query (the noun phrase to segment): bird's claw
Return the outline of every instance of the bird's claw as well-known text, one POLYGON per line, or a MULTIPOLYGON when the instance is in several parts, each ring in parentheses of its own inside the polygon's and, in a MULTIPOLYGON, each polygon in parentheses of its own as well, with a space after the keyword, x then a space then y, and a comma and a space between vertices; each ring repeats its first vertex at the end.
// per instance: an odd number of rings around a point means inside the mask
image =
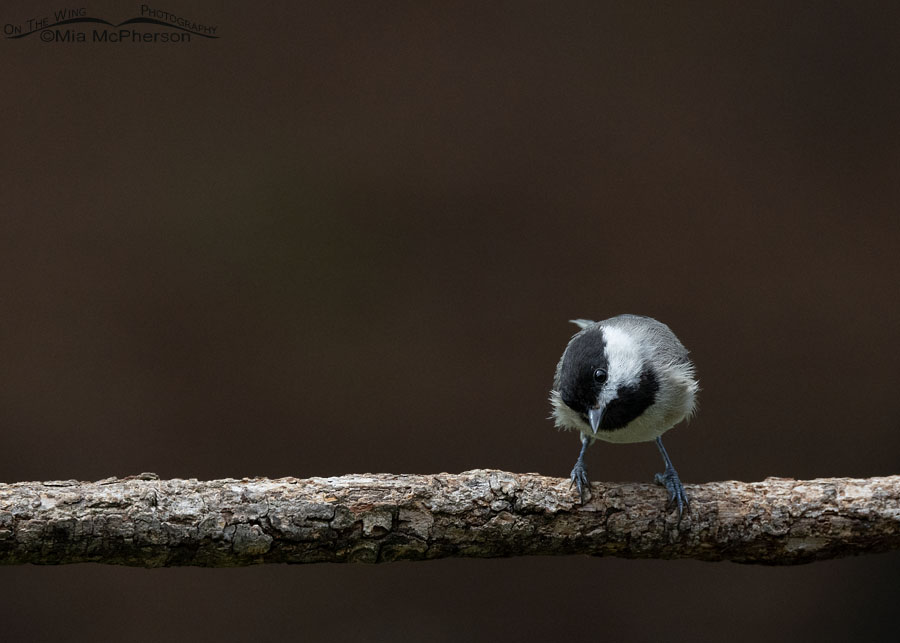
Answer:
POLYGON ((655 476, 655 483, 666 488, 668 495, 668 500, 665 511, 670 512, 677 507, 678 513, 678 522, 680 523, 685 510, 690 511, 690 506, 688 497, 677 473, 674 469, 668 469, 663 473, 657 473, 655 476))
POLYGON ((585 502, 585 490, 590 494, 590 483, 584 466, 581 462, 577 462, 570 475, 571 483, 570 488, 573 486, 577 486, 582 506, 585 502))

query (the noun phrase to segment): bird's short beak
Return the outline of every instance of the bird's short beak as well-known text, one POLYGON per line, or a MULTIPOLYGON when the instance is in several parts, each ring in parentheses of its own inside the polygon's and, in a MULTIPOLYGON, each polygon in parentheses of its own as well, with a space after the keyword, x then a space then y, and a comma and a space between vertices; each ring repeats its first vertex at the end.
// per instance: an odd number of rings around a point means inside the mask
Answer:
POLYGON ((593 408, 588 411, 590 425, 594 433, 596 434, 602 420, 603 414, 603 408, 593 408))

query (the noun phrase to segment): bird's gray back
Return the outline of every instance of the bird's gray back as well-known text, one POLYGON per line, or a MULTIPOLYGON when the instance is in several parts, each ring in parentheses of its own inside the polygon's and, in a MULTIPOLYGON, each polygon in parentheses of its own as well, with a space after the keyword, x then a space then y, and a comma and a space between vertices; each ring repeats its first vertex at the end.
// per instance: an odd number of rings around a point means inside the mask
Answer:
POLYGON ((667 362, 674 364, 690 364, 687 350, 667 325, 651 317, 629 314, 623 314, 598 322, 602 326, 615 327, 633 336, 642 338, 642 342, 652 346, 656 352, 667 362))

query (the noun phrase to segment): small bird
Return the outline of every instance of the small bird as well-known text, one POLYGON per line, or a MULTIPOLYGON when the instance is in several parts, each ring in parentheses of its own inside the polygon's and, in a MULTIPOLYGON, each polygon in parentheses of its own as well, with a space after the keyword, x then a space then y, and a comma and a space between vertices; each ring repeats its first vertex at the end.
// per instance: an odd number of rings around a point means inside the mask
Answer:
POLYGON ((571 338, 557 366, 550 398, 556 427, 580 431, 582 446, 571 475, 572 484, 577 486, 582 505, 589 482, 584 463, 586 448, 597 439, 617 443, 655 441, 665 463, 665 472, 655 475, 655 482, 667 488, 669 499, 666 510, 678 509, 679 521, 689 502, 681 481, 661 441, 662 433, 694 414, 699 386, 687 351, 668 326, 650 317, 626 314, 597 322, 581 319, 571 321, 582 329, 571 338))

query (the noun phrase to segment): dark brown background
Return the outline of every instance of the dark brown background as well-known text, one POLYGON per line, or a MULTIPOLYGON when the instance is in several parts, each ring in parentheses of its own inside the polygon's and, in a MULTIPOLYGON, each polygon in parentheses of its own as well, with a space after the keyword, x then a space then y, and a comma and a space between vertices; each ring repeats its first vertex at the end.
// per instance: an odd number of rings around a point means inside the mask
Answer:
MULTIPOLYGON (((272 3, 259 9, 223 2, 169 3, 157 8, 218 26, 221 38, 182 45, 43 44, 36 36, 0 42, 2 133, 0 249, 0 480, 100 479, 152 470, 164 477, 325 476, 354 472, 440 472, 485 467, 567 476, 578 452, 578 438, 553 430, 546 398, 557 358, 574 329, 566 320, 636 311, 668 322, 692 351, 703 387, 699 417, 669 434, 666 443, 685 481, 898 474, 900 282, 900 11, 866 3, 529 3, 272 3)), ((782 570, 717 564, 577 558, 442 561, 416 564, 149 570, 88 566, 0 568, 0 625, 5 640, 272 640, 595 640, 894 640, 900 555, 881 555, 782 570)), ((594 480, 650 480, 661 464, 652 444, 592 447, 587 464, 594 480)), ((50 13, 57 5, 9 1, 0 24, 50 13)), ((96 2, 88 13, 115 22, 137 15, 140 4, 96 2)))

